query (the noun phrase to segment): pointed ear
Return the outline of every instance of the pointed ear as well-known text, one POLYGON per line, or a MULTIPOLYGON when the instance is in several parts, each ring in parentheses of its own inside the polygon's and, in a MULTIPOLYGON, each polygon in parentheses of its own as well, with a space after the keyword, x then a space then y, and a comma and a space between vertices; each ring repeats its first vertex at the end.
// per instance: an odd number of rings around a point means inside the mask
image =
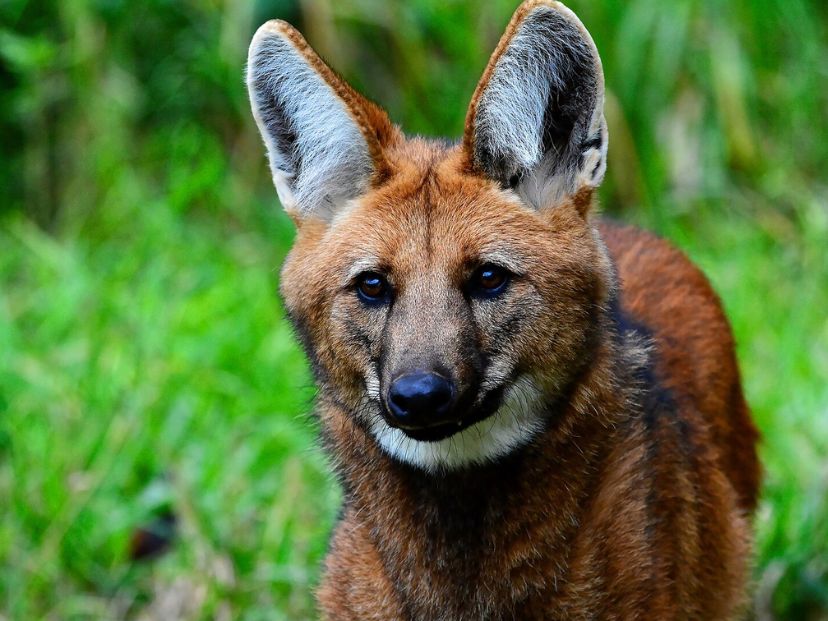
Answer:
POLYGON ((294 28, 285 22, 274 20, 266 23, 255 33, 249 49, 246 81, 253 114, 265 144, 274 181, 280 200, 287 211, 298 221, 310 216, 330 219, 347 201, 364 193, 388 172, 382 148, 396 136, 396 130, 381 109, 358 94, 323 62, 294 28))
POLYGON ((575 14, 559 2, 548 0, 528 0, 518 8, 491 58, 472 99, 466 121, 464 144, 472 168, 515 190, 526 200, 538 208, 547 206, 582 189, 598 187, 604 176, 608 138, 603 112, 604 98, 604 83, 600 57, 591 37, 575 14))

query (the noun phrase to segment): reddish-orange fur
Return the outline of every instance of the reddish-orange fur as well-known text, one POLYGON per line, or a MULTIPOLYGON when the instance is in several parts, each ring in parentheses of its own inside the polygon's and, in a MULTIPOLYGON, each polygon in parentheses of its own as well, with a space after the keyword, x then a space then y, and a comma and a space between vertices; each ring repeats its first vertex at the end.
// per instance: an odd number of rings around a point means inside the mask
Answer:
MULTIPOLYGON (((475 105, 492 72, 490 64, 472 103, 464 142, 452 147, 419 139, 406 140, 378 107, 365 101, 324 65, 295 31, 282 23, 281 30, 340 97, 366 137, 377 171, 370 190, 330 220, 297 216, 298 236, 283 269, 281 288, 286 305, 312 361, 320 390, 318 409, 324 440, 344 489, 344 507, 332 539, 318 596, 323 617, 332 621, 445 620, 737 619, 744 609, 751 548, 750 514, 755 507, 760 473, 754 446, 758 438, 742 393, 731 332, 718 299, 703 275, 684 255, 653 235, 596 219, 592 188, 584 187, 554 204, 535 210, 477 169, 471 155, 475 105), (460 342, 471 316, 477 331, 467 339, 489 355, 495 341, 507 342, 516 370, 533 374, 548 399, 543 428, 524 446, 487 463, 429 473, 386 454, 362 418, 368 376, 379 360, 424 351, 440 358, 464 390, 471 372, 460 342), (504 298, 484 311, 466 313, 459 292, 473 267, 493 244, 521 266, 504 298), (366 311, 346 280, 350 269, 367 255, 395 280, 394 308, 366 311), (519 323, 497 318, 519 310, 519 323)), ((519 9, 491 62, 496 62, 519 23, 534 8, 558 3, 530 0, 519 9)))
MULTIPOLYGON (((703 275, 680 253, 660 239, 636 229, 598 223, 618 272, 623 309, 653 332, 658 378, 677 400, 676 418, 655 422, 650 430, 642 420, 624 420, 624 393, 613 388, 614 345, 605 337, 591 366, 579 379, 566 414, 512 462, 439 476, 433 482, 384 456, 369 436, 358 429, 347 411, 321 397, 320 414, 346 489, 347 502, 332 541, 319 600, 326 619, 731 619, 744 601, 750 545, 749 513, 756 503, 758 468, 754 450, 756 435, 741 392, 730 332, 718 300, 703 275), (458 516, 478 512, 478 529, 462 530, 441 522, 447 512, 458 516), (653 479, 655 491, 645 498, 642 479, 653 479), (583 416, 576 404, 584 401, 593 416, 583 416)), ((399 146, 390 156, 396 172, 381 193, 384 199, 369 199, 333 239, 323 223, 304 225, 284 273, 283 289, 292 312, 304 316, 322 363, 341 359, 336 336, 329 333, 325 303, 311 297, 299 302, 293 292, 326 291, 324 265, 337 265, 353 241, 375 236, 393 246, 386 251, 399 257, 402 238, 395 222, 412 210, 407 198, 418 195, 424 176, 432 175, 444 196, 479 197, 461 205, 448 199, 445 208, 447 221, 473 222, 465 231, 481 237, 503 221, 489 222, 488 182, 462 173, 462 157, 416 141, 399 146)), ((568 237, 566 255, 555 258, 563 264, 600 261, 600 249, 588 243, 589 224, 580 218, 581 206, 575 201, 547 214, 536 232, 519 223, 526 246, 544 247, 551 232, 568 237), (583 256, 574 256, 569 243, 584 243, 583 256)), ((356 372, 340 365, 331 381, 357 390, 356 372)), ((603 285, 596 283, 593 294, 601 298, 603 285)), ((457 239, 458 248, 474 242, 457 239)))
POLYGON ((722 448, 722 467, 738 492, 741 506, 750 511, 755 508, 760 472, 755 453, 755 444, 758 438, 744 398, 735 357, 733 337, 719 300, 706 278, 683 254, 659 238, 631 227, 617 227, 604 224, 599 228, 615 262, 620 276, 622 303, 630 312, 653 330, 659 346, 659 365, 664 383, 676 394, 693 405, 711 428, 715 445, 722 448))

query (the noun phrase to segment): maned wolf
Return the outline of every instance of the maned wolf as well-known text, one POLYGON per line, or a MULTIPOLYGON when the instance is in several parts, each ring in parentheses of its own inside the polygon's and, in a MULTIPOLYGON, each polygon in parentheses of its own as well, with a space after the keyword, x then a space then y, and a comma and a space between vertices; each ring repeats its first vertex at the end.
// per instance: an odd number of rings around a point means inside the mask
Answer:
POLYGON ((405 137, 378 106, 363 98, 321 61, 296 30, 282 21, 269 21, 258 30, 250 46, 247 81, 254 116, 264 140, 278 196, 299 230, 282 272, 281 294, 316 374, 322 436, 344 489, 344 502, 317 597, 323 617, 330 620, 615 619, 735 619, 743 611, 751 546, 750 515, 756 503, 759 468, 755 452, 757 436, 744 399, 728 324, 707 279, 678 251, 649 233, 600 221, 593 213, 594 191, 604 177, 608 139, 603 111, 604 81, 597 48, 576 15, 556 1, 530 0, 519 6, 484 73, 470 103, 463 140, 455 144, 405 137))

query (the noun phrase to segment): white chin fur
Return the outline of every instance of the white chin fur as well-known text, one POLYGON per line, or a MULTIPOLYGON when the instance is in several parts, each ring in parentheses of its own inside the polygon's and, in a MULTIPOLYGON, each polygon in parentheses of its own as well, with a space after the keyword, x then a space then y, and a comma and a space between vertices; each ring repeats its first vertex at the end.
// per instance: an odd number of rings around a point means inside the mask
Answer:
POLYGON ((486 463, 506 455, 527 443, 542 427, 537 411, 543 395, 529 375, 521 375, 506 392, 502 405, 493 415, 445 439, 433 442, 418 441, 407 436, 400 430, 388 426, 379 415, 371 421, 371 430, 382 449, 393 458, 431 472, 456 469, 466 466, 486 463))

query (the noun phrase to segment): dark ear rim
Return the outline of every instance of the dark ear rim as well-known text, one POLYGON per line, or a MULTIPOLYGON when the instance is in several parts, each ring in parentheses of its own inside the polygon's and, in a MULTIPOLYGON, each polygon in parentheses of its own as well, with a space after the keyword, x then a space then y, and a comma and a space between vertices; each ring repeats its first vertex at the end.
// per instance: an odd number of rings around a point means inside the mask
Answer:
POLYGON ((521 27, 530 15, 539 8, 551 9, 565 17, 568 23, 578 29, 584 41, 594 53, 592 54, 594 65, 597 93, 601 103, 599 108, 600 116, 603 117, 603 100, 605 96, 605 84, 601 60, 592 36, 574 12, 562 3, 555 0, 525 0, 515 11, 488 62, 472 96, 466 116, 462 144, 466 158, 465 166, 468 171, 474 174, 487 175, 476 160, 476 146, 475 137, 479 106, 497 68, 498 62, 507 51, 521 27))
MULTIPOLYGON (((374 168, 372 185, 376 185, 390 174, 390 165, 384 153, 385 148, 400 139, 400 130, 393 124, 385 111, 379 106, 356 91, 327 64, 320 57, 313 49, 298 30, 284 20, 274 19, 266 22, 257 29, 249 45, 246 78, 249 93, 254 91, 253 72, 249 70, 262 42, 271 37, 280 37, 288 41, 298 54, 304 58, 312 70, 318 74, 340 100, 365 139, 374 168)), ((256 105, 253 105, 253 115, 257 117, 256 105)), ((261 126, 260 121, 256 118, 257 123, 261 126)))

